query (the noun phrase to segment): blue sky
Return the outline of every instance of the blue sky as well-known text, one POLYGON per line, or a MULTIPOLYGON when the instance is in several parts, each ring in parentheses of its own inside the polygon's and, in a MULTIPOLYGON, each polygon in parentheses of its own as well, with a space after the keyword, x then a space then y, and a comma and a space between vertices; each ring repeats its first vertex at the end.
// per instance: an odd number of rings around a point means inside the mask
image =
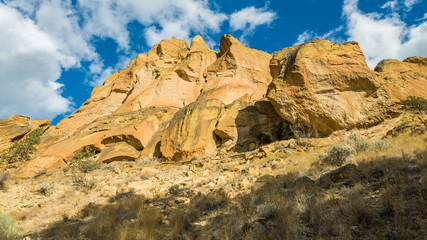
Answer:
POLYGON ((367 59, 368 64, 372 69, 381 59, 392 58, 402 60, 407 57, 417 55, 427 57, 427 0, 295 0, 291 1, 279 0, 264 1, 254 0, 237 1, 233 0, 210 1, 205 0, 8 0, 0 0, 0 119, 15 114, 27 115, 33 118, 48 118, 55 123, 77 109, 90 95, 93 86, 99 85, 116 70, 123 69, 137 53, 146 53, 153 45, 163 39, 169 39, 174 36, 188 41, 196 34, 201 34, 210 47, 217 50, 222 34, 231 34, 242 41, 245 45, 271 53, 278 50, 319 37, 338 42, 353 40, 358 41, 367 59))

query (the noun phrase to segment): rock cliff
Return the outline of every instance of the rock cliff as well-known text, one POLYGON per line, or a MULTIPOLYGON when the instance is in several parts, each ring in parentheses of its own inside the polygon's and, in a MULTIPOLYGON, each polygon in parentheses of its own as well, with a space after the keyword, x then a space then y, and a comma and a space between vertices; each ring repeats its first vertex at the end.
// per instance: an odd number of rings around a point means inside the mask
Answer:
POLYGON ((193 37, 190 47, 186 41, 175 39, 161 41, 146 54, 138 54, 126 68, 113 74, 100 86, 94 88, 90 97, 80 108, 55 126, 51 126, 47 120, 33 120, 29 126, 29 118, 15 115, 7 119, 0 120, 0 150, 7 148, 15 140, 21 139, 33 129, 41 127, 45 130, 36 154, 18 173, 23 177, 32 177, 47 170, 59 168, 68 164, 76 152, 88 147, 98 153, 96 160, 105 163, 122 160, 132 160, 153 156, 169 161, 186 161, 233 152, 248 152, 269 143, 294 137, 299 128, 310 128, 312 136, 327 136, 336 131, 371 127, 395 115, 393 105, 408 95, 427 97, 426 86, 426 59, 419 57, 409 58, 402 62, 395 60, 383 60, 374 71, 368 68, 363 54, 356 42, 338 44, 318 39, 275 52, 273 56, 267 53, 246 47, 230 35, 224 35, 220 42, 220 53, 210 49, 200 36, 193 37))

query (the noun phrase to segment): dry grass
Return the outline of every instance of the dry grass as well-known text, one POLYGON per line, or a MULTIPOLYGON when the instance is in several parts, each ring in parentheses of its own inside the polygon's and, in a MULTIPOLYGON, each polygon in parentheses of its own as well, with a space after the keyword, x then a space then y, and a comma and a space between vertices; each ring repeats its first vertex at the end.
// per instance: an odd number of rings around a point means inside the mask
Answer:
MULTIPOLYGON (((298 173, 289 172, 269 179, 265 184, 256 188, 249 194, 243 194, 231 199, 222 191, 212 192, 208 194, 195 193, 188 189, 181 189, 173 194, 149 199, 129 193, 123 193, 111 199, 110 203, 105 205, 89 205, 77 215, 54 224, 50 228, 31 237, 43 239, 427 239, 427 188, 418 181, 427 173, 427 135, 421 136, 403 136, 390 140, 388 148, 368 149, 357 154, 353 159, 354 163, 334 169, 330 166, 318 169, 319 164, 314 164, 318 152, 302 153, 297 156, 306 158, 301 163, 308 161, 314 169, 309 171, 305 169, 298 173), (176 200, 179 198, 190 198, 189 203, 176 200), (310 177, 305 176, 307 172, 314 173, 310 177)), ((301 170, 299 164, 289 164, 287 168, 301 170)), ((295 156, 289 156, 285 162, 298 161, 295 156)))

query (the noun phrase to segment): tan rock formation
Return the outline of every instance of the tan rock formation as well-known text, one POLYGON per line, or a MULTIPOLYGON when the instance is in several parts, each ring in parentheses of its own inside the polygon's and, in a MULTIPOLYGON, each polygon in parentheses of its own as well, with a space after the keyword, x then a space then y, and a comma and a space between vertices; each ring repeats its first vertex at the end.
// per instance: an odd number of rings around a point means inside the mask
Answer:
POLYGON ((274 78, 267 95, 277 111, 283 118, 292 123, 299 123, 316 128, 318 132, 327 135, 336 130, 370 126, 380 122, 386 117, 386 113, 390 110, 391 102, 382 86, 383 82, 377 73, 368 68, 363 54, 356 42, 348 42, 340 44, 332 43, 326 40, 316 39, 310 42, 283 49, 275 53, 271 62, 271 71, 274 78))
POLYGON ((162 135, 160 150, 163 156, 168 159, 174 161, 182 161, 191 160, 192 157, 199 158, 209 156, 215 153, 216 149, 216 140, 213 133, 219 118, 224 110, 225 106, 220 100, 206 100, 192 103, 177 112, 162 135))
POLYGON ((381 61, 376 67, 375 69, 381 76, 384 80, 387 91, 391 98, 391 100, 397 103, 409 96, 415 96, 427 98, 427 58, 417 57, 411 57, 406 59, 402 62, 397 60, 390 59, 381 61))
POLYGON ((207 70, 206 82, 200 95, 198 100, 213 99, 218 99, 222 101, 226 104, 230 104, 235 100, 250 102, 258 100, 264 97, 268 86, 272 79, 269 69, 269 62, 272 56, 267 53, 253 49, 248 48, 243 45, 236 39, 230 35, 224 35, 221 40, 220 45, 220 56, 217 61, 210 66, 207 70))
POLYGON ((31 131, 36 129, 41 128, 44 130, 45 130, 50 127, 51 123, 48 119, 34 119, 30 121, 32 122, 31 123, 29 127, 28 127, 31 131))
POLYGON ((255 103, 251 103, 236 101, 229 105, 227 105, 225 111, 219 119, 214 133, 222 140, 222 144, 228 147, 231 143, 234 147, 233 150, 238 152, 254 150, 262 145, 281 139, 283 131, 284 120, 275 112, 273 107, 270 102, 264 100, 255 103))
POLYGON ((25 116, 19 115, 13 115, 8 118, 4 119, 0 119, 0 127, 15 125, 21 127, 27 127, 30 122, 30 118, 25 116))
MULTIPOLYGON (((90 97, 78 110, 62 121, 56 127, 52 127, 43 135, 38 152, 38 156, 56 156, 58 161, 69 161, 75 152, 86 146, 92 146, 100 151, 108 144, 121 141, 127 142, 138 150, 142 150, 162 123, 168 121, 178 109, 195 101, 200 94, 201 86, 205 82, 204 75, 205 69, 217 59, 215 51, 209 49, 199 35, 193 39, 191 49, 185 41, 176 39, 164 40, 152 48, 147 55, 139 54, 126 68, 115 73, 106 80, 102 86, 95 87, 90 97)), ((152 154, 156 147, 149 147, 145 152, 152 154)))
POLYGON ((22 139, 30 130, 30 129, 25 127, 30 123, 30 118, 25 116, 17 115, 13 115, 6 119, 0 119, 0 152, 6 149, 12 145, 13 141, 22 139))
POLYGON ((99 156, 97 160, 100 162, 107 163, 115 161, 130 161, 134 160, 139 157, 140 153, 134 147, 130 145, 125 142, 116 142, 118 143, 107 144, 105 148, 101 151, 99 156))
POLYGON ((29 176, 30 173, 35 173, 52 169, 51 167, 55 167, 68 162, 73 158, 75 152, 82 150, 85 146, 89 146, 101 153, 106 147, 116 143, 123 142, 133 147, 137 151, 141 151, 162 123, 169 120, 177 110, 172 108, 148 108, 143 111, 134 112, 123 114, 115 114, 97 119, 98 120, 83 126, 73 133, 73 135, 63 140, 51 144, 39 149, 38 154, 39 157, 32 160, 20 170, 23 176, 29 176))

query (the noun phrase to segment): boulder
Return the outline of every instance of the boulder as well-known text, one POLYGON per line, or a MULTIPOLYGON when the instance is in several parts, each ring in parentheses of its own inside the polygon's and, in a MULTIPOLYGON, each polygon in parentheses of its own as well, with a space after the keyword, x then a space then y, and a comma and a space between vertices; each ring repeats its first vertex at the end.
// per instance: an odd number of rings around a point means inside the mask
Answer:
POLYGON ((25 127, 28 126, 30 119, 29 117, 18 115, 12 115, 12 116, 6 119, 0 119, 0 152, 10 147, 13 143, 13 141, 19 140, 23 138, 30 130, 31 129, 25 127))
POLYGON ((383 60, 376 66, 375 71, 379 73, 384 80, 386 89, 391 98, 391 100, 397 103, 405 99, 409 96, 415 96, 427 98, 427 58, 417 57, 411 57, 401 61, 389 59, 387 60, 383 60))
POLYGON ((282 138, 283 126, 286 125, 285 121, 275 112, 273 107, 270 102, 264 100, 253 103, 249 103, 236 100, 231 104, 226 106, 225 111, 219 119, 214 132, 221 140, 221 144, 230 141, 236 146, 232 150, 240 152, 253 150, 261 146, 280 139, 282 138))
POLYGON ((206 82, 200 95, 198 100, 217 99, 223 101, 226 105, 230 104, 235 100, 250 102, 263 98, 266 92, 268 86, 272 79, 269 68, 269 62, 271 58, 270 54, 257 50, 248 48, 243 45, 236 39, 230 35, 224 35, 221 40, 220 45, 220 56, 212 65, 208 67, 206 75, 206 82))
POLYGON ((10 126, 11 125, 15 125, 20 127, 24 127, 28 126, 29 122, 30 122, 30 118, 25 116, 19 115, 13 115, 8 118, 4 119, 0 119, 0 127, 10 126))
POLYGON ((220 100, 206 100, 192 103, 177 112, 171 120, 168 126, 162 135, 160 149, 161 153, 166 159, 174 161, 185 161, 190 160, 193 158, 200 158, 213 155, 216 151, 217 140, 214 131, 219 118, 224 110, 225 106, 220 100))
POLYGON ((105 163, 109 163, 115 161, 132 161, 138 158, 140 154, 134 147, 130 145, 125 142, 116 142, 118 143, 114 143, 106 145, 104 149, 100 152, 99 157, 96 159, 100 162, 105 163))
POLYGON ((47 119, 33 119, 31 122, 30 126, 28 127, 30 130, 31 131, 40 128, 42 128, 44 132, 47 128, 49 128, 51 124, 51 122, 47 119))
POLYGON ((300 124, 314 128, 322 135, 327 135, 337 130, 373 126, 388 117, 392 103, 383 87, 383 82, 377 73, 373 71, 367 66, 363 53, 356 42, 348 42, 340 44, 332 43, 326 40, 315 39, 309 42, 280 50, 274 54, 270 67, 274 79, 268 90, 267 96, 281 117, 294 124, 300 124))
POLYGON ((175 72, 183 79, 190 82, 195 82, 202 86, 205 82, 206 69, 213 63, 217 60, 217 53, 209 48, 204 41, 201 36, 197 35, 192 39, 189 53, 185 59, 174 68, 175 72))
POLYGON ((62 160, 64 159, 59 158, 56 156, 49 156, 46 155, 42 156, 37 156, 26 164, 16 173, 16 177, 27 178, 31 178, 43 173, 44 173, 50 170, 55 170, 67 166, 67 163, 62 160))

